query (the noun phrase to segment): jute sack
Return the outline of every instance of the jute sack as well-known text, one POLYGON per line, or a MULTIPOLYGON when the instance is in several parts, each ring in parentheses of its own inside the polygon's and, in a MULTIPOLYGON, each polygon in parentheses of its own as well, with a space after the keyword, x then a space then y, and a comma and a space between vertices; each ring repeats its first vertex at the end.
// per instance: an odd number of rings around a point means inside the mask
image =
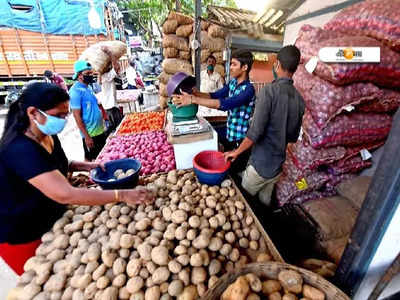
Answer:
POLYGON ((176 21, 175 19, 169 20, 167 19, 162 26, 162 30, 164 34, 172 34, 176 32, 178 25, 177 19, 176 21))
POLYGON ((185 51, 189 51, 190 50, 188 41, 186 38, 175 36, 177 35, 170 34, 168 35, 164 35, 163 38, 163 47, 166 48, 175 48, 179 50, 185 51))
POLYGON ((213 37, 214 38, 225 38, 226 36, 226 31, 220 26, 213 24, 211 24, 208 28, 208 32, 209 36, 213 37))
POLYGON ((159 104, 162 109, 165 109, 168 105, 167 106, 168 97, 160 96, 159 99, 159 104))
MULTIPOLYGON (((225 40, 221 38, 213 38, 208 35, 207 31, 201 31, 201 48, 204 49, 208 49, 212 52, 221 51, 225 48, 225 40)), ((190 43, 194 39, 194 35, 193 32, 190 36, 190 43)))
POLYGON ((174 74, 178 72, 184 72, 190 75, 194 74, 193 73, 193 69, 192 66, 188 61, 179 59, 171 58, 169 59, 164 59, 163 64, 162 62, 163 71, 168 73, 170 74, 174 74))
POLYGON ((91 46, 84 51, 79 58, 79 60, 83 60, 87 61, 92 65, 93 69, 101 74, 105 72, 107 67, 111 61, 111 58, 100 48, 104 46, 108 48, 114 58, 118 59, 125 54, 126 54, 127 48, 126 44, 122 42, 118 41, 104 41, 95 44, 91 46))
POLYGON ((178 25, 186 25, 191 24, 194 22, 193 18, 190 17, 174 11, 171 11, 169 14, 168 19, 171 20, 176 20, 178 23, 178 25))
POLYGON ((161 98, 162 97, 168 97, 167 89, 166 88, 166 84, 160 83, 160 86, 159 93, 161 97, 160 96, 160 100, 161 98))
POLYGON ((166 84, 167 84, 169 80, 173 75, 174 74, 165 73, 167 72, 162 72, 159 76, 158 78, 161 83, 166 84))
POLYGON ((216 59, 216 63, 218 64, 222 64, 224 63, 223 56, 223 52, 221 51, 216 51, 218 52, 213 52, 212 54, 216 59))
POLYGON ((178 56, 179 50, 175 48, 169 47, 168 48, 164 48, 163 51, 163 56, 166 58, 176 58, 178 56))
POLYGON ((190 60, 190 52, 188 51, 179 51, 178 59, 179 58, 183 60, 190 60))
POLYGON ((193 25, 189 24, 190 25, 180 25, 176 30, 176 35, 181 37, 185 37, 186 38, 190 36, 190 35, 193 31, 193 25))

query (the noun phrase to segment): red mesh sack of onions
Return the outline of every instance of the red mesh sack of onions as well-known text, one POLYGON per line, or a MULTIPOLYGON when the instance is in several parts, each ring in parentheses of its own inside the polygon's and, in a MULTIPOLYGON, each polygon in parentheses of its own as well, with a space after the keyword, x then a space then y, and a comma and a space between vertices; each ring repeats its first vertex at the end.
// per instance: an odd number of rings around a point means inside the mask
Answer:
POLYGON ((386 44, 394 50, 400 52, 400 0, 368 0, 345 8, 331 19, 323 28, 327 30, 335 30, 356 35, 362 35, 371 37, 381 41, 386 44))
POLYGON ((303 26, 300 31, 296 44, 300 50, 303 63, 307 62, 311 57, 318 55, 320 49, 326 47, 380 47, 380 63, 324 63, 319 60, 314 72, 316 75, 337 85, 343 85, 358 82, 372 82, 379 86, 391 88, 400 87, 400 54, 381 44, 382 43, 372 38, 361 36, 346 36, 339 32, 331 32, 324 34, 320 28, 315 28, 311 26, 303 26), (309 35, 313 38, 308 39, 309 35))
POLYGON ((289 202, 295 198, 305 195, 313 191, 320 189, 330 179, 326 173, 322 172, 306 170, 304 171, 298 168, 290 156, 288 156, 282 167, 282 175, 276 185, 276 195, 279 205, 281 206, 289 202), (299 185, 299 181, 305 182, 307 185, 299 185))
POLYGON ((372 162, 368 160, 363 160, 361 156, 355 156, 349 159, 341 160, 331 164, 328 168, 328 172, 333 175, 339 175, 349 173, 356 173, 362 170, 371 166, 372 162))
POLYGON ((386 114, 358 113, 341 114, 336 117, 329 123, 327 127, 321 130, 315 124, 311 115, 307 112, 303 119, 303 127, 304 135, 307 139, 313 148, 319 149, 323 147, 346 146, 354 146, 384 140, 387 136, 390 130, 392 121, 392 117, 386 114))
POLYGON ((172 145, 168 143, 166 134, 162 131, 154 131, 150 132, 146 132, 130 135, 117 136, 110 139, 97 159, 103 162, 125 158, 133 158, 139 160, 143 166, 139 175, 147 175, 162 172, 167 172, 176 168, 174 154, 172 145))
POLYGON ((292 159, 297 168, 304 171, 307 170, 313 170, 317 169, 320 165, 327 165, 331 163, 335 162, 345 157, 346 153, 347 153, 345 148, 340 146, 336 147, 328 148, 316 149, 312 148, 310 144, 304 139, 302 139, 293 144, 289 144, 287 151, 287 157, 292 159))
POLYGON ((304 98, 305 104, 312 116, 316 125, 321 128, 325 128, 329 121, 344 110, 347 105, 356 105, 363 102, 383 98, 383 91, 371 83, 356 83, 345 86, 336 86, 314 75, 307 72, 303 65, 300 65, 293 77, 295 86, 304 98))
POLYGON ((379 99, 376 99, 371 101, 367 101, 362 103, 356 107, 357 111, 364 112, 392 112, 397 110, 400 106, 400 93, 393 90, 383 89, 381 90, 383 94, 379 99))

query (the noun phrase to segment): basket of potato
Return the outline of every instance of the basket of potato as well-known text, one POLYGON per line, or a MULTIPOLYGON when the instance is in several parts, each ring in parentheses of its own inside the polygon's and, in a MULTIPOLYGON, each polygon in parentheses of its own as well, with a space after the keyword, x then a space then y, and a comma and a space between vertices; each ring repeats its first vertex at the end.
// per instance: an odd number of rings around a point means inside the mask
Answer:
POLYGON ((318 275, 312 272, 289 264, 276 262, 266 262, 264 263, 255 263, 249 264, 240 269, 227 273, 218 280, 210 290, 203 296, 202 300, 258 300, 262 299, 275 300, 350 300, 350 298, 332 284, 318 275))

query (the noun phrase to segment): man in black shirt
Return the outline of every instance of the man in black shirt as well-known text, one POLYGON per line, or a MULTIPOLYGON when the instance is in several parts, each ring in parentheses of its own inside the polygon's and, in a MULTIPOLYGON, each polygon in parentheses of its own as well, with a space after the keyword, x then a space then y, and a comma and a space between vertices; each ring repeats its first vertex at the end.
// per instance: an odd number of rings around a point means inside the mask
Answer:
POLYGON ((250 194, 254 196, 258 194, 260 201, 266 205, 270 205, 272 192, 275 184, 278 180, 282 171, 282 165, 286 158, 286 150, 287 144, 296 142, 299 136, 305 105, 302 97, 293 85, 292 77, 298 66, 300 59, 300 52, 296 46, 291 45, 283 48, 279 51, 276 62, 273 67, 273 71, 275 80, 263 88, 257 97, 255 111, 251 125, 246 137, 242 142, 238 148, 230 152, 225 153, 226 159, 234 160, 243 152, 252 147, 251 156, 247 167, 243 174, 242 185, 250 194))

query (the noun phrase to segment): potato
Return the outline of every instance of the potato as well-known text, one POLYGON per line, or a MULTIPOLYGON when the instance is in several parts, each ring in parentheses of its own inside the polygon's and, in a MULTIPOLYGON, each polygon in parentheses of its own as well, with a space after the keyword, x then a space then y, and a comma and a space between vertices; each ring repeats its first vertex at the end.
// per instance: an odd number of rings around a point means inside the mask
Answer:
POLYGON ((303 296, 310 299, 311 300, 324 300, 325 298, 325 294, 321 291, 309 285, 305 284, 303 286, 303 296))
POLYGON ((281 290, 281 284, 276 280, 267 280, 262 283, 262 291, 264 295, 268 295, 281 290))
POLYGON ((93 275, 92 273, 93 280, 98 280, 100 277, 104 275, 107 269, 107 266, 105 264, 101 264, 93 273, 93 275))
POLYGON ((163 294, 167 293, 168 291, 169 283, 167 282, 165 282, 161 284, 160 287, 160 293, 163 294))
POLYGON ((181 226, 177 228, 175 232, 175 238, 180 241, 180 240, 184 240, 186 238, 187 232, 187 227, 183 226, 181 226))
POLYGON ((231 252, 232 250, 232 246, 229 244, 224 244, 220 250, 220 253, 225 256, 228 256, 231 252))
POLYGON ((184 269, 180 272, 179 272, 178 276, 179 280, 180 280, 185 284, 183 285, 188 286, 190 282, 190 273, 189 269, 184 269))
POLYGON ((208 247, 210 242, 210 238, 209 235, 204 234, 200 234, 192 243, 193 247, 197 248, 198 249, 203 249, 208 247))
POLYGON ((145 293, 145 300, 159 300, 160 298, 160 290, 159 286, 154 286, 152 287, 147 289, 145 293))
POLYGON ((174 253, 177 255, 182 255, 187 253, 187 249, 186 247, 182 245, 178 245, 174 250, 174 253))
POLYGON ((278 277, 279 281, 284 289, 286 291, 291 292, 295 294, 299 294, 302 291, 303 279, 301 275, 295 271, 289 270, 286 270, 279 272, 278 277))
POLYGON ((207 277, 207 273, 203 267, 195 267, 192 269, 191 276, 191 282, 195 285, 202 283, 204 283, 207 277))
POLYGON ((135 229, 139 231, 145 231, 151 224, 152 223, 150 219, 149 218, 146 218, 142 219, 135 224, 135 229))
POLYGON ((281 300, 282 298, 281 294, 279 292, 275 292, 270 294, 269 293, 268 300, 281 300))
POLYGON ((170 272, 174 274, 178 274, 182 269, 182 267, 180 263, 176 260, 171 260, 168 264, 168 268, 170 272))
POLYGON ((200 253, 197 253, 193 254, 190 258, 190 265, 194 267, 199 267, 203 265, 203 258, 200 253))
POLYGON ((106 276, 102 276, 97 280, 96 285, 98 289, 105 289, 108 285, 110 283, 110 279, 106 276))
POLYGON ((188 217, 187 213, 183 210, 177 210, 173 212, 171 216, 171 220, 176 224, 180 224, 184 222, 188 219, 188 217))
POLYGON ((128 249, 132 247, 134 243, 134 237, 130 234, 122 234, 120 240, 120 247, 123 248, 128 249))
POLYGON ((173 297, 176 297, 182 293, 184 286, 183 282, 180 280, 174 280, 169 284, 168 289, 168 294, 173 297))
POLYGON ((252 293, 248 295, 246 299, 247 300, 259 300, 261 299, 260 296, 256 295, 258 294, 252 293))
POLYGON ((160 284, 168 280, 169 275, 170 277, 170 272, 168 268, 166 267, 160 267, 155 270, 155 271, 152 275, 152 279, 155 285, 156 284, 160 284))
POLYGON ((123 274, 121 273, 125 272, 127 264, 125 260, 123 258, 119 257, 114 261, 113 268, 113 274, 116 275, 123 274))
POLYGON ((143 286, 144 286, 144 282, 143 278, 139 277, 140 276, 136 276, 129 279, 126 285, 126 287, 129 293, 134 294, 140 291, 143 286))
POLYGON ((198 296, 197 290, 196 286, 192 285, 185 287, 183 291, 177 298, 177 300, 196 300, 198 296))
POLYGON ((235 282, 228 287, 224 292, 221 297, 221 300, 245 300, 250 291, 250 288, 247 281, 243 276, 237 278, 235 282))
POLYGON ((154 247, 151 251, 151 258, 153 262, 161 266, 164 266, 168 264, 168 250, 166 247, 162 246, 157 246, 159 247, 154 247))
POLYGON ((253 240, 254 241, 250 241, 249 246, 250 249, 254 250, 258 250, 259 246, 258 242, 253 240))
POLYGON ((145 300, 145 295, 143 291, 139 291, 139 292, 132 294, 130 298, 128 299, 131 300, 145 300))
POLYGON ((271 261, 272 258, 271 257, 268 253, 262 253, 258 255, 257 258, 257 262, 266 262, 271 261))
POLYGON ((186 237, 189 241, 193 241, 195 239, 197 235, 197 231, 194 229, 189 229, 187 232, 186 237))
POLYGON ((124 286, 126 282, 126 278, 127 279, 125 274, 120 274, 118 275, 114 278, 114 279, 112 283, 113 286, 120 288, 124 286))
POLYGON ((262 283, 258 276, 252 273, 249 273, 248 275, 247 273, 245 277, 249 284, 252 291, 256 293, 261 292, 262 288, 262 283))
POLYGON ((282 300, 298 300, 297 296, 293 294, 289 293, 285 293, 282 298, 282 300))
POLYGON ((86 299, 90 299, 94 298, 95 295, 98 290, 96 284, 96 282, 91 282, 84 290, 84 296, 86 299))
POLYGON ((144 244, 139 245, 137 249, 139 254, 141 258, 148 261, 151 260, 152 246, 147 243, 142 243, 144 244))
POLYGON ((221 271, 222 265, 220 261, 216 259, 212 259, 209 265, 208 270, 210 276, 212 276, 217 274, 221 271))

